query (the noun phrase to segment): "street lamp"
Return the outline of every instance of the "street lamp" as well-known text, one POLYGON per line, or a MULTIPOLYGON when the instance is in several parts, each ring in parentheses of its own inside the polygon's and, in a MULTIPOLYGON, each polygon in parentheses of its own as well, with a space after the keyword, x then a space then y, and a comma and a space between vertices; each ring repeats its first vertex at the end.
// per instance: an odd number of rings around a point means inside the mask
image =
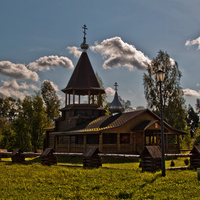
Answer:
POLYGON ((161 166, 162 172, 162 176, 163 176, 167 175, 165 173, 165 150, 164 135, 163 117, 163 109, 162 94, 162 82, 164 81, 165 73, 164 71, 160 70, 159 69, 156 73, 156 77, 158 84, 159 82, 160 88, 160 112, 161 128, 161 143, 162 153, 161 166))

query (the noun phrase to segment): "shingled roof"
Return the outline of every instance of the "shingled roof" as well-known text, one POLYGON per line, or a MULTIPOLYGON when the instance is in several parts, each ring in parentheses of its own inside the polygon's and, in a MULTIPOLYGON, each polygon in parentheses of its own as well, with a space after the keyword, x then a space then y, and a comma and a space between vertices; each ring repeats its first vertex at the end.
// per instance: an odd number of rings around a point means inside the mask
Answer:
MULTIPOLYGON (((104 116, 102 116, 96 119, 91 122, 83 129, 71 131, 61 132, 56 132, 53 134, 62 134, 69 133, 67 134, 80 133, 85 133, 83 132, 90 133, 97 133, 100 131, 116 128, 121 127, 130 121, 137 117, 146 112, 148 112, 154 116, 155 116, 155 120, 145 120, 143 121, 138 125, 131 130, 133 131, 140 130, 144 130, 152 125, 157 122, 158 122, 159 118, 159 117, 147 109, 140 109, 142 110, 137 110, 129 112, 124 113, 120 113, 116 115, 104 116)), ((175 129, 165 122, 164 121, 164 126, 165 126, 171 130, 176 132, 180 134, 185 134, 185 132, 180 130, 175 129)))
POLYGON ((70 92, 70 90, 74 89, 78 89, 82 90, 89 89, 94 90, 93 93, 97 93, 100 91, 102 92, 100 93, 105 93, 104 89, 101 88, 99 84, 93 69, 87 54, 86 52, 82 52, 81 56, 70 79, 66 88, 62 90, 63 92, 67 91, 70 92), (97 92, 94 92, 95 91, 97 92))

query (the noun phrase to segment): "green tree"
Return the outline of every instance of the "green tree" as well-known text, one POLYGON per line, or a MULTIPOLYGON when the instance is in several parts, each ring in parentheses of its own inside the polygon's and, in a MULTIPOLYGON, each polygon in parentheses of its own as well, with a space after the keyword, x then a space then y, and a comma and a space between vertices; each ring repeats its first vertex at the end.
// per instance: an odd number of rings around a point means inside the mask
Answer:
POLYGON ((195 132, 194 134, 194 138, 192 144, 194 145, 192 146, 199 145, 200 145, 200 127, 198 127, 195 132))
POLYGON ((200 98, 196 99, 196 110, 199 115, 200 111, 200 99, 198 99, 200 98))
POLYGON ((46 115, 45 109, 42 98, 41 97, 38 92, 36 94, 33 99, 33 111, 32 124, 31 137, 31 141, 34 148, 34 151, 36 151, 36 149, 42 148, 42 144, 43 140, 42 137, 45 132, 44 129, 47 126, 48 122, 47 113, 46 115))
POLYGON ((118 96, 119 100, 124 107, 124 110, 127 111, 133 110, 132 106, 131 108, 131 104, 130 100, 128 100, 126 101, 121 98, 121 96, 118 96))
POLYGON ((191 137, 193 137, 194 133, 198 126, 199 121, 199 117, 197 113, 196 113, 193 108, 189 103, 188 107, 186 120, 187 124, 188 127, 189 125, 190 129, 191 137))
POLYGON ((0 117, 3 117, 9 120, 10 121, 14 120, 17 115, 16 99, 15 99, 11 97, 5 97, 7 98, 0 97, 0 117))
MULTIPOLYGON (((106 100, 107 96, 106 93, 102 94, 101 103, 101 104, 103 107, 105 109, 108 103, 106 100)), ((104 86, 103 80, 101 78, 97 72, 96 71, 96 75, 95 73, 98 82, 101 88, 104 89, 105 89, 104 86)))
POLYGON ((161 68, 165 73, 165 78, 163 84, 162 92, 163 98, 163 112, 165 121, 175 128, 184 130, 186 123, 185 119, 186 117, 184 106, 185 101, 183 97, 183 93, 180 85, 181 73, 178 66, 177 62, 172 61, 167 53, 160 50, 156 58, 152 59, 151 64, 147 68, 147 73, 144 73, 143 80, 145 97, 148 104, 148 108, 160 116, 160 98, 159 85, 155 78, 157 70, 161 67, 161 68))
POLYGON ((41 90, 42 97, 45 103, 46 107, 46 112, 48 117, 48 121, 49 125, 53 122, 54 119, 59 117, 60 115, 60 110, 59 112, 60 105, 60 101, 57 94, 56 95, 56 91, 52 85, 50 81, 46 80, 42 83, 41 90))
POLYGON ((12 123, 13 130, 16 132, 16 139, 19 147, 24 151, 31 151, 31 136, 32 128, 33 110, 33 103, 31 97, 26 96, 23 101, 19 100, 17 101, 18 105, 18 116, 12 123))

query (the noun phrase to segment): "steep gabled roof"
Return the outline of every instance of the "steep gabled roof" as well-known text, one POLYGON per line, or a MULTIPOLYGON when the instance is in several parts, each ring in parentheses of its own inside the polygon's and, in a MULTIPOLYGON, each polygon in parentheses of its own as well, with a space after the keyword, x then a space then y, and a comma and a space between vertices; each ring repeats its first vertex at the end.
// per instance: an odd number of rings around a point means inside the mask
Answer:
POLYGON ((83 52, 79 60, 71 77, 66 88, 62 90, 63 92, 68 90, 75 89, 84 89, 101 90, 103 94, 104 92, 104 91, 100 86, 97 79, 91 64, 87 54, 86 52, 83 52))

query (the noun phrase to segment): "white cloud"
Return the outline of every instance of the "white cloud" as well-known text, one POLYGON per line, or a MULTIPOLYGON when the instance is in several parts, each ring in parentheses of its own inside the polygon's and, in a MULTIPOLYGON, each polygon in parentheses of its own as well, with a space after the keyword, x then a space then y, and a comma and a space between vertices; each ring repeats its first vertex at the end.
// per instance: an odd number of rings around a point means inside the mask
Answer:
POLYGON ((82 52, 78 50, 80 49, 79 48, 75 46, 71 46, 73 47, 68 47, 66 48, 70 51, 68 52, 72 54, 77 58, 79 58, 82 52))
POLYGON ((3 83, 3 87, 7 89, 19 90, 28 89, 38 90, 39 88, 32 84, 28 85, 26 84, 28 83, 23 82, 25 83, 21 83, 21 85, 18 84, 16 80, 11 80, 13 81, 2 81, 3 83))
POLYGON ((39 79, 39 77, 37 73, 30 70, 23 64, 15 64, 9 61, 0 61, 0 74, 2 74, 2 75, 17 79, 30 79, 36 81, 40 80, 39 79))
POLYGON ((200 50, 200 37, 197 38, 193 40, 187 40, 185 44, 185 46, 199 45, 198 46, 198 50, 200 50))
POLYGON ((73 69, 74 67, 72 62, 69 58, 62 56, 60 57, 56 55, 50 55, 52 56, 47 56, 41 57, 37 60, 36 61, 36 62, 29 63, 28 66, 29 69, 35 71, 41 71, 50 70, 50 67, 62 66, 63 67, 73 69))
POLYGON ((120 37, 114 37, 112 38, 103 40, 99 45, 96 41, 95 45, 90 47, 92 51, 101 53, 102 56, 106 59, 103 65, 103 68, 108 69, 106 68, 128 67, 130 71, 136 68, 140 70, 146 70, 148 64, 150 64, 151 60, 140 51, 135 48, 135 46, 124 42, 120 37))
POLYGON ((10 96, 18 98, 23 99, 25 96, 30 95, 28 91, 25 91, 29 89, 37 90, 40 88, 38 88, 34 85, 29 85, 25 83, 21 83, 21 85, 20 85, 15 81, 17 80, 14 80, 10 81, 2 81, 4 86, 0 87, 0 96, 7 97, 12 97, 10 96), (20 91, 21 90, 23 91, 20 91))
POLYGON ((175 60, 171 58, 170 57, 170 61, 173 66, 175 65, 175 60))
POLYGON ((110 87, 107 87, 105 90, 106 94, 109 96, 114 96, 115 92, 115 90, 110 87))
POLYGON ((195 91, 195 90, 190 89, 186 88, 188 89, 183 89, 183 92, 185 96, 191 96, 196 97, 200 97, 200 92, 195 91))

